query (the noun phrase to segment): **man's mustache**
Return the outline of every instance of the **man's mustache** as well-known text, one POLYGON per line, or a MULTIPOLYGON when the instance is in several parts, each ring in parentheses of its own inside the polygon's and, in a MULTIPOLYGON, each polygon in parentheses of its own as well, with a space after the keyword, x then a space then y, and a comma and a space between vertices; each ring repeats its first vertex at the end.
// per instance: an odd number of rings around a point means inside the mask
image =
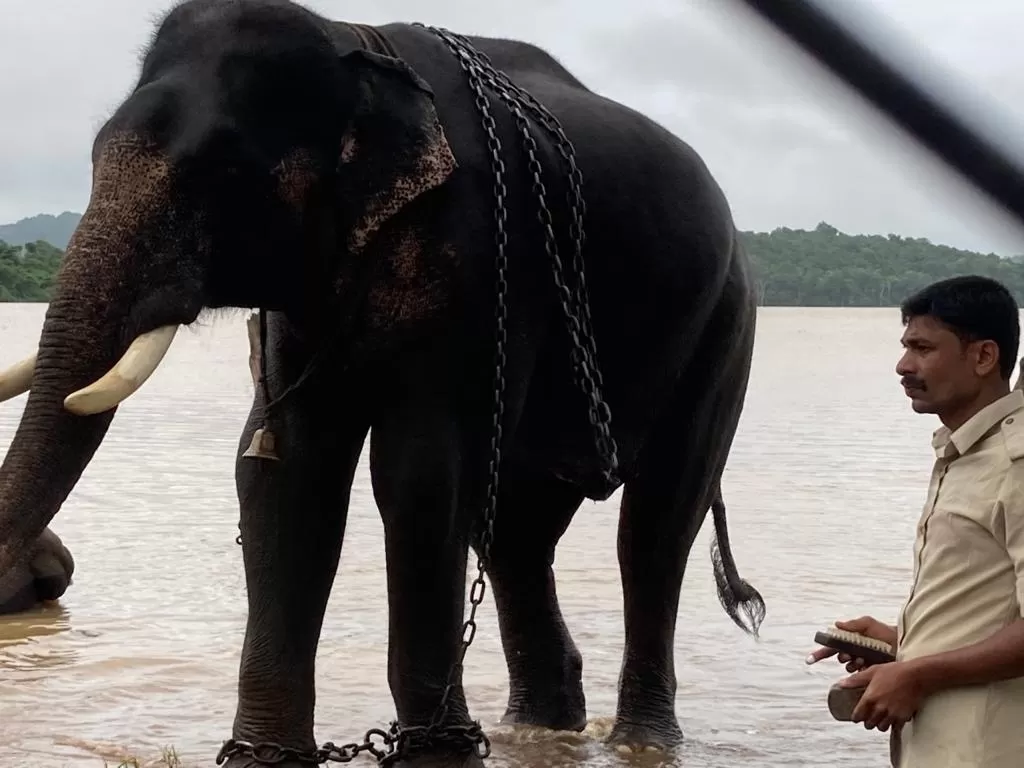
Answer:
POLYGON ((904 388, 922 390, 922 391, 926 390, 926 386, 923 381, 914 377, 906 376, 899 381, 904 388))

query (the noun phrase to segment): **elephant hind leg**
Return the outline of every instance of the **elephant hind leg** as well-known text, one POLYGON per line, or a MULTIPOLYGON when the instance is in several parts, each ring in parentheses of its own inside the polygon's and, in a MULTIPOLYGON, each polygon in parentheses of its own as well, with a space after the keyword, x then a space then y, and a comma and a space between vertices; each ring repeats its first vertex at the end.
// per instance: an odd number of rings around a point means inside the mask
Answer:
POLYGON ((582 658, 572 639, 559 607, 552 567, 557 543, 566 530, 583 498, 577 488, 549 474, 514 465, 503 468, 489 574, 497 608, 499 628, 510 681, 509 701, 502 723, 536 726, 556 730, 582 730, 586 724, 586 707, 582 683, 582 658))
POLYGON ((679 597, 691 547, 716 495, 741 412, 746 389, 754 330, 754 314, 724 304, 716 310, 694 362, 683 376, 677 394, 644 450, 636 477, 626 483, 620 508, 618 553, 624 598, 625 640, 616 719, 610 741, 635 747, 673 747, 684 737, 675 714, 676 673, 674 663, 674 640, 679 597))

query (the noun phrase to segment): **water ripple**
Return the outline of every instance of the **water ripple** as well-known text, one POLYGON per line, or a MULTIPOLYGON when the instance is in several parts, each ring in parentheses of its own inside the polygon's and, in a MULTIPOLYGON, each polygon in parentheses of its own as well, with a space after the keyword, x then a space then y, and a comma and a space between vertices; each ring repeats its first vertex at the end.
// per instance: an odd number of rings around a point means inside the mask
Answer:
MULTIPOLYGON (((718 607, 707 551, 709 524, 698 537, 683 589, 676 642, 679 717, 689 740, 680 755, 622 755, 601 743, 611 727, 622 648, 621 590, 615 555, 618 498, 584 505, 558 550, 555 575, 567 622, 582 653, 590 723, 584 734, 551 734, 495 727, 509 691, 493 607, 488 598, 465 674, 469 700, 493 737, 497 766, 754 766, 760 768, 833 765, 887 766, 886 737, 832 722, 824 703, 827 686, 842 673, 836 665, 808 668, 802 663, 817 628, 840 616, 870 612, 893 618, 909 581, 913 527, 926 487, 933 423, 910 412, 893 375, 901 328, 895 310, 762 310, 748 400, 724 484, 734 549, 742 574, 763 592, 769 609, 759 642, 742 634, 718 607)), ((0 765, 95 766, 131 752, 149 760, 171 743, 187 761, 206 764, 230 732, 245 617, 245 596, 233 475, 234 451, 252 397, 243 319, 230 317, 179 337, 158 373, 120 412, 99 452, 54 524, 78 560, 75 584, 57 610, 0 622, 0 765)), ((355 481, 347 539, 324 627, 318 659, 317 737, 344 741, 394 716, 386 680, 386 613, 383 538, 363 455, 355 481)), ((0 304, 0 366, 33 351, 45 307, 0 304)), ((0 451, 10 442, 25 396, 0 407, 0 451)))

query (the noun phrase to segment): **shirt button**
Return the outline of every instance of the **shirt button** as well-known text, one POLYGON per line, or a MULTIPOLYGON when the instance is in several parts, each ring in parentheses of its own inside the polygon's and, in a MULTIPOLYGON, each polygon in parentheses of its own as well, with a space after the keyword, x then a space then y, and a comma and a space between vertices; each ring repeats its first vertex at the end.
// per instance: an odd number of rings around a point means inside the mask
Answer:
POLYGON ((1012 424, 1014 423, 1014 419, 1015 418, 1011 417, 1006 419, 1004 423, 1008 425, 1012 424))

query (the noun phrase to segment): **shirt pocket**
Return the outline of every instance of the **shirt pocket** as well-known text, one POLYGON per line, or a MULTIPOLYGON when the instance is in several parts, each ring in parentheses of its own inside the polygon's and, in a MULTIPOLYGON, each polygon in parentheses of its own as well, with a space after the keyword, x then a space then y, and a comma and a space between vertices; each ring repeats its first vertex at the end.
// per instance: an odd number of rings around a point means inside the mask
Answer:
POLYGON ((1005 548, 996 540, 991 528, 995 503, 993 498, 986 495, 975 494, 968 491, 942 498, 927 522, 924 534, 923 557, 955 572, 970 570, 987 563, 991 565, 992 558, 1005 559, 1005 548))

